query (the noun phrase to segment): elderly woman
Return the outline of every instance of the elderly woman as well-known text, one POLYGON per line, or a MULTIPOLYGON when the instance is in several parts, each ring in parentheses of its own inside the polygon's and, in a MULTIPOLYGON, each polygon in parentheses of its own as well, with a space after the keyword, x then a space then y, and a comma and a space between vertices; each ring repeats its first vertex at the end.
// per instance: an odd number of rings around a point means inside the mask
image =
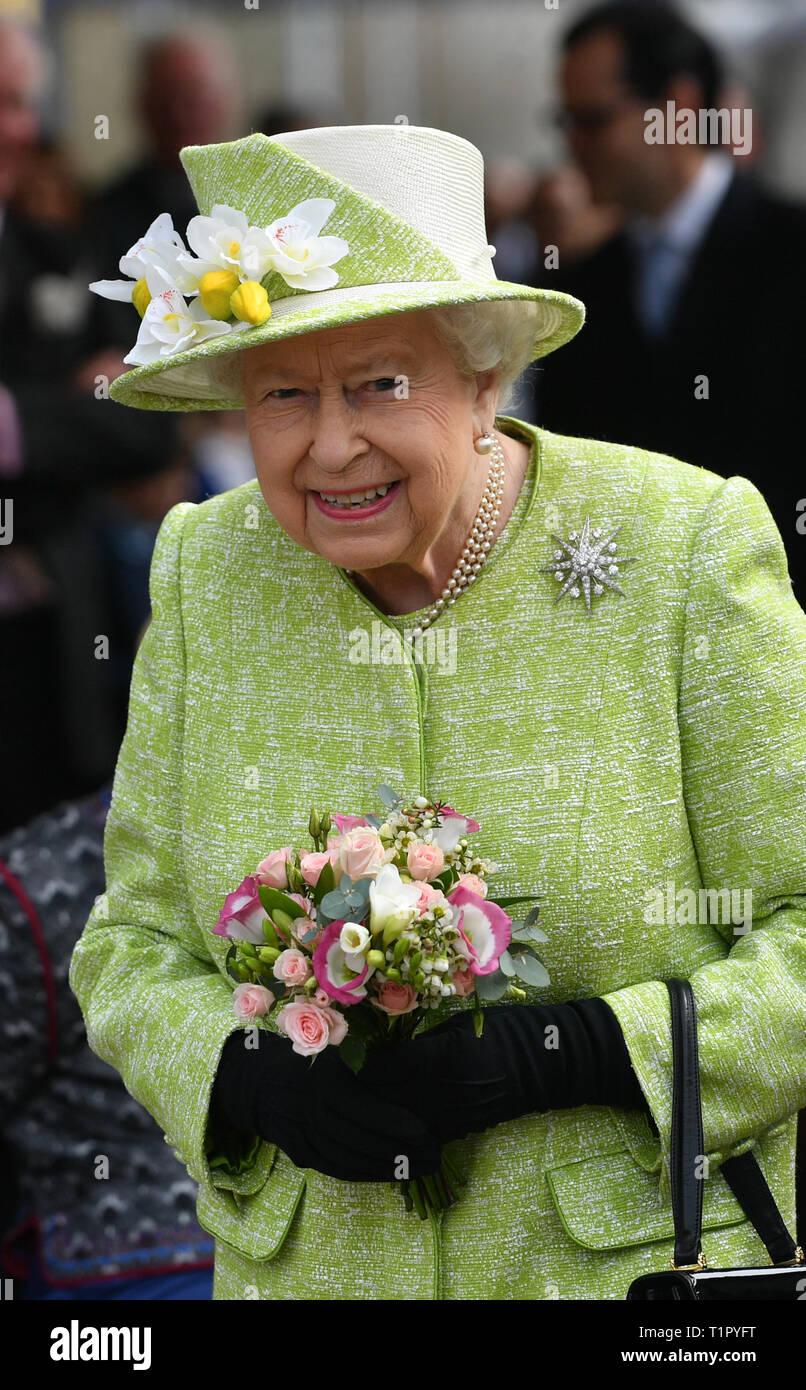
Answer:
POLYGON ((705 1154, 703 1246, 710 1266, 766 1264, 766 1251, 719 1169, 726 1158, 754 1149, 789 1229, 794 1230, 796 1111, 806 1103, 806 618, 792 595, 781 537, 754 486, 633 447, 553 435, 501 412, 522 369, 578 332, 585 310, 573 298, 495 279, 483 224, 483 160, 467 141, 427 127, 369 126, 300 131, 181 152, 201 213, 186 229, 194 257, 163 217, 120 263, 127 280, 92 287, 133 301, 142 316, 132 370, 112 384, 112 397, 137 409, 245 409, 258 479, 200 504, 180 503, 165 516, 152 561, 152 620, 137 656, 105 841, 107 884, 75 949, 70 975, 94 1050, 119 1070, 198 1183, 198 1219, 216 1238, 215 1299, 622 1299, 635 1276, 666 1266, 675 1246, 669 1178, 672 1060, 667 977, 690 979, 698 1010, 705 1154), (495 895, 541 894, 548 984, 519 1001, 487 1006, 480 1039, 462 999, 449 999, 445 1021, 371 1055, 356 1075, 331 1045, 310 1065, 269 1020, 247 1048, 224 964, 228 942, 212 933, 224 897, 272 847, 303 842, 310 806, 368 811, 382 782, 413 796, 422 790, 479 819, 486 853, 503 865, 495 895), (421 1222, 395 1191, 395 1156, 407 1155, 412 1176, 434 1172, 443 1144, 467 1177, 455 1204, 421 1222))

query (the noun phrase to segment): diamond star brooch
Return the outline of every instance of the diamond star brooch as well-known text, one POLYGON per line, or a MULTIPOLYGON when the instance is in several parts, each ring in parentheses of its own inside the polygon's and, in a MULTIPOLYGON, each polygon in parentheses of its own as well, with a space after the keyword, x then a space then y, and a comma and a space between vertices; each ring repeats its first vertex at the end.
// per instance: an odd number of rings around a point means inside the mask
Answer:
POLYGON ((574 599, 584 593, 588 617, 591 612, 591 586, 594 595, 601 595, 605 587, 624 594, 616 579, 620 565, 639 558, 634 556, 619 556, 614 538, 621 529, 621 524, 604 537, 600 527, 590 528, 590 519, 586 517, 581 532, 571 531, 567 542, 555 533, 550 533, 562 548, 555 550, 552 563, 540 568, 539 572, 553 573, 556 580, 562 582, 562 587, 555 597, 555 603, 569 592, 574 599))

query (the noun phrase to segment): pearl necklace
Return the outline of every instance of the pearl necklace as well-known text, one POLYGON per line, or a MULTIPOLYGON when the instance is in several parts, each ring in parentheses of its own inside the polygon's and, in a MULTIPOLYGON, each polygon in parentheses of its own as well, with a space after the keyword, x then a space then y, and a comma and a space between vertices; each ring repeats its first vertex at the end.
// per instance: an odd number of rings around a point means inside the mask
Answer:
MULTIPOLYGON (((448 584, 420 624, 411 630, 410 638, 418 637, 428 628, 444 609, 450 607, 462 593, 466 591, 478 575, 491 548, 503 497, 506 460, 500 443, 496 438, 490 451, 491 463, 484 493, 469 536, 448 584)), ((344 574, 353 575, 355 571, 346 569, 344 574)))

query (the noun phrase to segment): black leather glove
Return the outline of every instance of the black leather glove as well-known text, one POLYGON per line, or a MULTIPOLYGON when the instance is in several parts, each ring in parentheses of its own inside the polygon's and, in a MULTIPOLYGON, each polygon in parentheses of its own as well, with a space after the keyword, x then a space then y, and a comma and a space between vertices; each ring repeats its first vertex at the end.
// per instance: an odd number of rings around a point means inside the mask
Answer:
POLYGON ((225 1136, 228 1129, 243 1135, 256 1135, 278 1146, 298 1168, 311 1168, 340 1180, 392 1182, 396 1176, 396 1159, 405 1154, 409 1162, 408 1177, 415 1178, 438 1170, 441 1144, 418 1116, 398 1103, 397 1097, 386 1098, 369 1090, 344 1062, 335 1046, 328 1046, 312 1060, 295 1052, 289 1039, 258 1029, 259 1047, 245 1048, 245 1030, 237 1029, 225 1042, 211 1093, 208 1123, 211 1134, 225 1136))
POLYGON ((508 1005, 485 1008, 481 1039, 475 1035, 471 1009, 458 1012, 408 1041, 377 1047, 369 1053, 358 1076, 366 1086, 416 1112, 444 1143, 530 1113, 594 1104, 650 1111, 632 1066, 619 1022, 607 1003, 596 997, 557 1005, 508 1005), (544 1031, 552 1025, 557 1027, 556 1041, 544 1031))

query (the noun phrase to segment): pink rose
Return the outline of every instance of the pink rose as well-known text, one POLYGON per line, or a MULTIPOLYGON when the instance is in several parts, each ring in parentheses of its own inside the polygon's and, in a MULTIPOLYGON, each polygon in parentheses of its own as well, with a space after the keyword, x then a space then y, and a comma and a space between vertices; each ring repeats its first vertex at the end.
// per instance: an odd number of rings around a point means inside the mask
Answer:
POLYGON ((275 977, 290 986, 301 986, 311 973, 311 967, 309 959, 297 948, 284 949, 273 964, 273 973, 275 977))
POLYGON ((301 908, 308 915, 314 906, 313 900, 299 893, 288 893, 287 896, 301 908))
POLYGON ((300 863, 301 874, 306 883, 312 886, 316 886, 320 875, 326 863, 335 864, 338 858, 338 853, 335 840, 332 848, 324 852, 307 853, 301 856, 300 863))
POLYGON ((416 903, 417 911, 421 914, 430 909, 434 903, 440 902, 445 903, 446 901, 443 891, 424 881, 421 885, 420 896, 416 903))
POLYGON ((254 875, 260 883, 283 890, 289 886, 285 864, 292 858, 293 850, 292 846, 286 846, 280 849, 270 852, 258 865, 254 875))
POLYGON ((235 1012, 240 1021, 249 1021, 259 1016, 265 1015, 275 1001, 275 997, 271 991, 261 985, 253 983, 242 983, 236 987, 233 993, 233 1001, 235 1012))
POLYGON ((407 853, 407 863, 409 871, 415 880, 430 880, 436 878, 442 871, 444 867, 444 854, 438 845, 425 842, 421 843, 416 842, 409 845, 407 853))
POLYGON ((375 875, 382 866, 385 848, 376 831, 371 828, 357 828, 342 835, 337 843, 338 855, 338 865, 334 867, 338 882, 339 872, 345 873, 354 881, 368 875, 375 875))
MULTIPOLYGON (((302 916, 297 918, 293 919, 292 929, 295 936, 299 941, 309 932, 317 927, 317 923, 307 916, 302 916)), ((307 952, 312 955, 321 938, 324 929, 322 928, 312 937, 304 945, 303 949, 307 952)))
POLYGON ((388 980, 380 985, 377 997, 372 999, 372 1003, 390 1015, 398 1015, 410 1012, 417 1006, 417 994, 411 985, 388 980))
POLYGON ((457 997, 464 997, 472 993, 475 988, 475 979, 468 969, 463 969, 455 972, 450 978, 456 990, 457 997))
POLYGON ((331 1020, 325 1010, 306 1000, 298 1000, 285 1005, 278 1014, 276 1019, 278 1028, 292 1041, 293 1050, 305 1057, 321 1052, 330 1042, 331 1020))
POLYGON ((458 887, 462 886, 484 898, 487 894, 488 886, 479 876, 471 873, 466 873, 460 875, 455 886, 458 887))
POLYGON ((329 1004, 321 1009, 328 1019, 330 1026, 330 1030, 329 1043, 336 1046, 340 1045, 348 1030, 347 1022, 343 1014, 329 1004))

